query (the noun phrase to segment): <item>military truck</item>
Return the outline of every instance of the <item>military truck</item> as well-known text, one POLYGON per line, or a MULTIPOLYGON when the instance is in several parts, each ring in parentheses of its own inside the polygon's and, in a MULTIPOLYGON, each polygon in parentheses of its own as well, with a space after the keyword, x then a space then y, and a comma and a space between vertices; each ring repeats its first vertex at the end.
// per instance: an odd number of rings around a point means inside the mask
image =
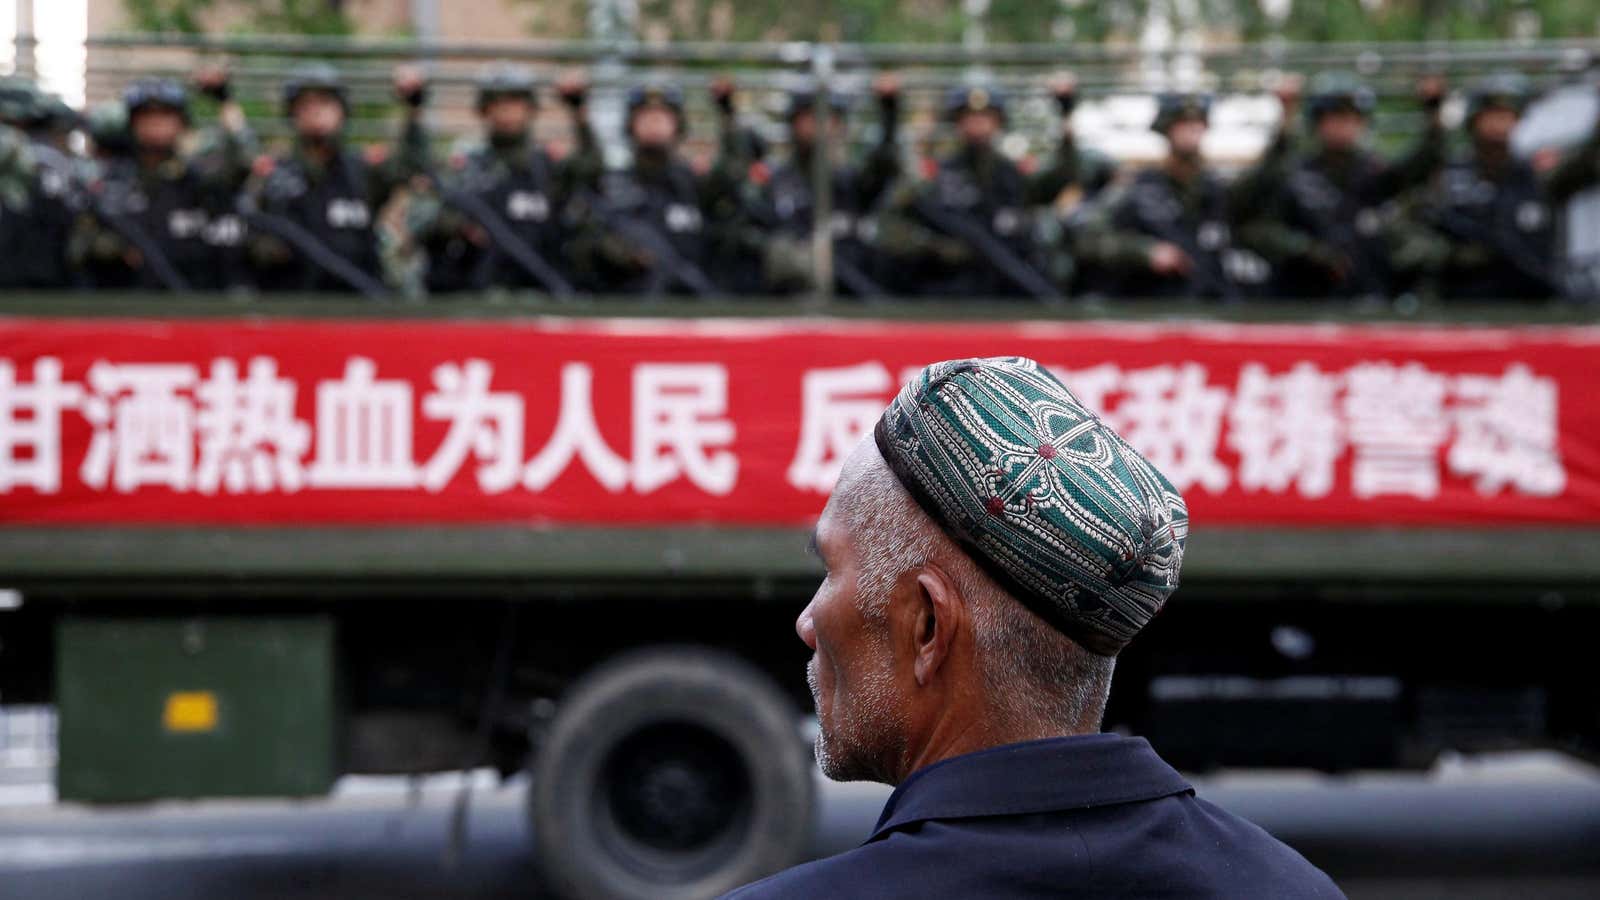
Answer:
POLYGON ((1021 353, 1052 367, 1185 490, 1194 520, 1179 593, 1120 660, 1106 727, 1144 734, 1181 767, 1290 766, 1328 770, 1426 765, 1441 751, 1539 744, 1592 755, 1600 744, 1600 694, 1587 648, 1599 626, 1600 410, 1592 400, 1600 330, 1581 312, 1453 312, 1454 320, 1326 322, 1326 309, 1209 312, 1148 306, 1120 319, 1075 308, 830 306, 801 317, 792 303, 668 304, 505 302, 383 306, 325 297, 247 304, 221 298, 6 297, 0 304, 0 585, 18 601, 0 615, 0 701, 58 706, 60 800, 94 804, 224 796, 316 797, 347 773, 419 773, 487 766, 532 775, 527 808, 541 873, 572 897, 705 897, 795 861, 806 851, 814 807, 804 649, 792 626, 820 578, 806 538, 840 464, 911 370, 938 358, 1021 353))

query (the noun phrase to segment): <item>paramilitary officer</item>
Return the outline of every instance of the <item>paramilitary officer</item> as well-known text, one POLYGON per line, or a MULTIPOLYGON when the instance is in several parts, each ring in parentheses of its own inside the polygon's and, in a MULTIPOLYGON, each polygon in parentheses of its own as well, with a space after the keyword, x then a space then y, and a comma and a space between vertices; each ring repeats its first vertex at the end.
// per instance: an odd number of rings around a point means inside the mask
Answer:
POLYGON ((1418 207, 1420 219, 1440 235, 1435 290, 1445 300, 1545 300, 1562 294, 1555 256, 1553 214, 1574 194, 1594 183, 1600 129, 1585 146, 1541 175, 1532 164, 1512 153, 1511 137, 1531 96, 1528 80, 1517 73, 1501 73, 1484 78, 1469 91, 1465 124, 1471 146, 1445 166, 1435 188, 1418 207))
POLYGON ((1042 179, 1031 180, 997 147, 1007 120, 1004 96, 990 87, 953 88, 944 99, 944 116, 955 128, 959 147, 940 162, 926 181, 905 183, 894 190, 880 219, 878 249, 888 257, 897 275, 894 285, 899 292, 930 296, 1055 298, 1060 293, 1038 266, 1039 247, 1033 238, 1029 204, 1051 191, 1032 187, 1042 179))
POLYGON ((497 62, 482 70, 476 84, 476 109, 483 126, 482 140, 453 153, 436 189, 416 197, 408 214, 411 230, 427 258, 426 288, 430 293, 498 286, 552 291, 567 283, 570 273, 562 261, 569 232, 563 210, 577 183, 597 178, 601 154, 583 112, 587 86, 579 79, 564 79, 556 88, 573 115, 579 143, 575 153, 558 162, 532 138, 531 130, 537 110, 537 84, 531 69, 497 62), (532 253, 534 265, 519 262, 532 253))
MULTIPOLYGON (((785 115, 791 139, 791 159, 776 168, 759 188, 756 219, 768 233, 763 258, 766 288, 776 293, 808 288, 814 283, 812 233, 815 214, 813 179, 817 147, 837 148, 844 134, 848 102, 842 95, 830 93, 822 105, 814 89, 791 93, 785 115), (825 107, 826 119, 819 115, 819 104, 825 107)), ((833 240, 835 282, 841 293, 858 297, 885 294, 868 249, 876 226, 872 215, 880 199, 900 174, 900 153, 897 139, 900 93, 898 78, 885 75, 873 84, 881 122, 876 141, 859 166, 837 161, 829 166, 832 186, 829 225, 833 240)))
MULTIPOLYGON (((1404 252, 1409 242, 1394 199, 1434 175, 1444 158, 1445 135, 1439 117, 1445 87, 1438 78, 1424 79, 1417 92, 1426 117, 1425 129, 1412 149, 1399 159, 1387 161, 1363 146, 1376 98, 1370 89, 1345 73, 1321 73, 1312 79, 1306 113, 1312 132, 1309 148, 1302 152, 1268 151, 1259 167, 1241 177, 1248 196, 1253 197, 1251 217, 1239 229, 1240 241, 1260 254, 1274 266, 1272 294, 1288 297, 1386 297, 1403 288, 1412 265, 1404 252)), ((1284 130, 1293 128, 1295 97, 1285 97, 1284 130)), ((1280 149, 1294 141, 1286 130, 1275 142, 1280 149)))
POLYGON ((74 280, 68 267, 66 251, 81 201, 78 189, 83 173, 80 161, 57 149, 49 124, 53 104, 29 80, 16 76, 0 78, 0 125, 10 126, 25 144, 31 177, 25 209, 18 208, 24 219, 15 238, 16 252, 8 258, 6 280, 15 286, 49 288, 70 286, 74 280))
POLYGON ((1230 236, 1230 205, 1227 187, 1207 169, 1200 149, 1209 124, 1210 98, 1202 95, 1167 94, 1160 97, 1152 129, 1166 137, 1170 149, 1162 165, 1142 171, 1126 186, 1097 206, 1077 232, 1075 244, 1080 263, 1085 267, 1086 288, 1092 293, 1123 297, 1236 299, 1242 294, 1236 279, 1241 274, 1230 236))
POLYGON ((339 72, 324 64, 312 64, 301 69, 283 85, 283 109, 295 132, 292 151, 273 160, 252 196, 260 214, 251 217, 250 253, 259 286, 266 290, 347 291, 359 287, 353 281, 376 285, 382 275, 374 224, 379 211, 395 188, 411 176, 426 171, 428 160, 427 137, 419 122, 427 88, 419 70, 397 70, 394 90, 405 111, 398 151, 387 155, 375 149, 364 156, 348 148, 343 138, 350 105, 339 72), (354 266, 357 279, 338 275, 338 259, 354 266))
POLYGON ((731 82, 714 84, 713 99, 722 117, 722 151, 715 165, 704 175, 698 174, 679 156, 678 147, 686 132, 683 92, 671 85, 651 84, 633 88, 628 95, 626 128, 634 159, 628 168, 603 174, 598 192, 586 190, 574 199, 573 215, 581 230, 571 245, 574 264, 585 286, 604 293, 656 296, 671 293, 702 296, 753 289, 760 270, 753 241, 746 240, 738 177, 728 169, 741 154, 729 151, 737 139, 733 126, 731 82), (712 275, 705 266, 713 256, 718 262, 712 275))
POLYGON ((129 140, 128 153, 102 160, 99 177, 89 185, 70 251, 72 260, 93 287, 124 289, 212 290, 243 285, 245 278, 241 259, 242 227, 227 205, 246 168, 242 152, 230 152, 231 167, 203 170, 181 155, 180 144, 191 124, 188 98, 183 86, 169 79, 142 79, 128 86, 123 97, 129 140))
POLYGON ((26 250, 29 211, 37 175, 37 166, 24 133, 10 125, 0 124, 0 287, 18 287, 23 285, 21 256, 26 250))

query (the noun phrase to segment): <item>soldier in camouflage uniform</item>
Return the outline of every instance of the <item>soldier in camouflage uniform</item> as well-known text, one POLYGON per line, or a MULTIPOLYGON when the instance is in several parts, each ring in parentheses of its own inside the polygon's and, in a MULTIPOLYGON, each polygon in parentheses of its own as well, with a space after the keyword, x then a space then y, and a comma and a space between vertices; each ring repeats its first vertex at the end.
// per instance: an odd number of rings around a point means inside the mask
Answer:
POLYGON ((21 253, 26 252, 26 242, 29 225, 28 219, 38 168, 25 133, 9 125, 0 124, 0 288, 24 286, 21 253))
POLYGON ((248 169, 248 158, 240 147, 231 150, 227 168, 205 168, 184 157, 179 148, 191 124, 188 96, 182 86, 169 79, 144 79, 129 85, 123 97, 129 146, 126 155, 101 158, 99 175, 91 184, 72 239, 68 257, 93 287, 123 289, 215 290, 243 285, 245 276, 241 251, 242 229, 229 208, 232 196, 248 169))
POLYGON ((627 131, 634 158, 629 168, 603 174, 598 192, 583 190, 573 200, 572 213, 581 230, 571 245, 573 264, 584 286, 599 292, 653 296, 670 293, 704 296, 758 290, 760 259, 746 219, 737 166, 749 154, 740 150, 732 113, 732 85, 724 83, 713 89, 722 122, 721 151, 715 165, 705 175, 696 174, 677 152, 686 127, 681 90, 657 83, 631 89, 627 103, 627 131))
POLYGON ((348 96, 338 72, 325 64, 313 64, 303 67, 283 85, 283 108, 294 129, 294 145, 288 153, 274 158, 251 192, 251 200, 262 214, 282 226, 285 222, 306 239, 307 247, 270 231, 266 223, 253 219, 248 251, 261 289, 276 291, 349 291, 353 286, 318 259, 317 247, 355 266, 368 284, 382 278, 382 269, 375 227, 377 215, 394 191, 414 175, 427 172, 429 151, 420 119, 427 87, 419 71, 403 70, 397 73, 395 88, 405 116, 397 152, 386 154, 378 147, 363 155, 346 146, 344 132, 349 110, 348 96))
POLYGON ((81 200, 77 186, 83 175, 80 161, 58 149, 48 125, 51 103, 30 81, 19 77, 0 78, 0 123, 14 128, 25 142, 33 176, 20 229, 16 238, 17 252, 9 257, 6 279, 15 286, 51 288, 68 286, 74 283, 65 252, 81 200))
POLYGON ((1375 101, 1372 91, 1344 73, 1321 73, 1312 80, 1306 114, 1312 133, 1302 150, 1293 134, 1295 98, 1286 98, 1283 129, 1256 167, 1241 177, 1241 196, 1251 198, 1247 220, 1238 227, 1240 242, 1257 252, 1274 266, 1271 294, 1284 297, 1386 298, 1404 289, 1416 270, 1421 237, 1401 220, 1397 197, 1427 180, 1444 160, 1445 135, 1439 117, 1444 85, 1437 79, 1426 79, 1417 91, 1426 116, 1425 130, 1411 150, 1397 160, 1387 161, 1363 146, 1375 101))
POLYGON ((603 161, 585 113, 586 85, 579 79, 564 79, 556 89, 573 116, 578 139, 576 151, 559 162, 535 142, 531 132, 537 109, 537 82, 528 68, 498 62, 487 67, 477 79, 476 109, 485 129, 481 141, 453 153, 436 189, 421 193, 413 199, 407 217, 409 232, 426 256, 426 290, 431 293, 503 287, 552 291, 547 281, 514 261, 500 241, 513 240, 542 259, 565 281, 572 276, 564 261, 571 229, 564 215, 567 202, 580 184, 596 184, 603 161), (485 225, 482 211, 462 208, 462 193, 482 204, 496 220, 485 225))
POLYGON ((90 141, 90 156, 98 169, 119 160, 130 158, 132 154, 132 143, 130 138, 126 108, 120 100, 99 103, 88 111, 85 117, 86 133, 90 141))
MULTIPOLYGON (((818 114, 819 96, 810 90, 791 93, 785 117, 790 132, 791 156, 758 185, 754 216, 766 235, 763 263, 766 289, 776 294, 813 288, 813 168, 819 140, 826 147, 836 147, 843 138, 848 103, 842 95, 832 94, 826 99, 826 119, 818 114)), ((882 196, 901 173, 900 150, 897 138, 900 93, 897 79, 885 76, 874 84, 880 119, 879 137, 859 167, 842 162, 831 164, 831 226, 836 282, 842 295, 873 296, 883 294, 868 248, 875 229, 874 211, 882 196)))
POLYGON ((1502 73, 1481 79, 1469 92, 1465 123, 1470 146, 1444 166, 1435 186, 1417 206, 1417 219, 1439 236, 1432 264, 1432 293, 1446 300, 1546 300, 1562 294, 1555 251, 1554 214, 1575 193, 1592 185, 1600 176, 1600 130, 1580 149, 1542 174, 1531 163, 1513 155, 1510 140, 1532 93, 1528 81, 1517 73, 1502 73))
POLYGON ((1075 234, 1075 250, 1085 273, 1085 288, 1089 293, 1121 297, 1237 300, 1241 295, 1230 237, 1230 201, 1227 187, 1207 169, 1200 150, 1209 122, 1210 98, 1202 95, 1168 94, 1161 96, 1152 128, 1168 140, 1169 152, 1160 166, 1144 170, 1096 206, 1075 234))
POLYGON ((1006 123, 1005 97, 990 87, 953 88, 945 98, 943 113, 956 130, 960 147, 940 162, 930 179, 904 182, 895 188, 879 221, 879 246, 897 274, 893 284, 898 292, 931 296, 1056 298, 1060 291, 1038 267, 1043 250, 1034 238, 1031 207, 1050 203, 1072 184, 1099 187, 1109 179, 1077 151, 1069 124, 1063 126, 1061 144, 1050 167, 1028 177, 996 147, 1006 123))

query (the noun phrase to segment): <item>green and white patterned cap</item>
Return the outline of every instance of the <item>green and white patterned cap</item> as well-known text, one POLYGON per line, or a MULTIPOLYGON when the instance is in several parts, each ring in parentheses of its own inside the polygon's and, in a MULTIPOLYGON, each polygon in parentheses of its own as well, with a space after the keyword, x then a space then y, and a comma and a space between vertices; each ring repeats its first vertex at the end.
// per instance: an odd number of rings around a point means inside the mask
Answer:
POLYGON ((1185 503, 1175 487, 1050 373, 1028 358, 948 360, 925 368, 890 404, 875 429, 876 444, 892 471, 933 520, 1020 602, 1087 649, 1102 655, 1115 655, 1154 617, 1177 586, 1189 521, 1185 503))

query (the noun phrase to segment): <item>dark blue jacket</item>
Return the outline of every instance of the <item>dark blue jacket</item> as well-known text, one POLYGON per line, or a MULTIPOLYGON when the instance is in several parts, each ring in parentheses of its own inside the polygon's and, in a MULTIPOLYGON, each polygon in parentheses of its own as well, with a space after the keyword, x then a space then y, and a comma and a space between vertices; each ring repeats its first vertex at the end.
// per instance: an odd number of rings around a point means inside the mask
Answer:
POLYGON ((1041 897, 1294 898, 1343 898, 1343 894, 1323 872, 1256 826, 1195 797, 1193 788, 1141 739, 1099 734, 1049 739, 994 748, 946 760, 916 772, 893 792, 868 842, 853 850, 786 871, 729 894, 727 900, 770 898, 1037 898, 1041 897))

